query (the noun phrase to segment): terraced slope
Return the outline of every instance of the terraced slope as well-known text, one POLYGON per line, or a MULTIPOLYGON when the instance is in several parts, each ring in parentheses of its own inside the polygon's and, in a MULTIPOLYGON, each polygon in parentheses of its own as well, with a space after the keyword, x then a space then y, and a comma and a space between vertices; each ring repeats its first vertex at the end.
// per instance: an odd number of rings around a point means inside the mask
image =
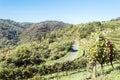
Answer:
POLYGON ((120 29, 118 28, 117 30, 113 31, 107 35, 107 38, 111 40, 115 45, 119 52, 120 54, 120 29))

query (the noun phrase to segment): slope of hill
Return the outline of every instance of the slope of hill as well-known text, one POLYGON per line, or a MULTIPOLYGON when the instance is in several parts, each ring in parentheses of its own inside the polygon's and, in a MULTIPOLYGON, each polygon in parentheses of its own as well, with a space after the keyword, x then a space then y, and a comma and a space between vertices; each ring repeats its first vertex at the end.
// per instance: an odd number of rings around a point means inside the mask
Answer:
POLYGON ((43 22, 37 23, 35 24, 31 27, 24 31, 20 36, 21 40, 23 41, 27 41, 28 43, 29 40, 33 40, 37 39, 41 40, 41 38, 45 37, 46 34, 52 32, 50 31, 54 31, 67 27, 71 25, 69 24, 57 21, 45 21, 43 22))
POLYGON ((65 27, 69 26, 69 24, 61 22, 55 21, 46 21, 38 23, 31 23, 27 22, 21 23, 10 20, 4 19, 0 19, 0 48, 4 47, 8 45, 16 45, 20 43, 19 41, 25 41, 27 37, 27 43, 29 39, 34 39, 38 38, 36 39, 43 37, 43 35, 45 35, 47 33, 52 31, 61 29, 65 27))
MULTIPOLYGON (((90 64, 90 69, 87 68, 91 60, 89 60, 88 56, 83 57, 85 56, 76 55, 75 59, 68 61, 60 62, 59 59, 61 60, 66 58, 68 58, 64 56, 68 55, 69 56, 72 51, 73 43, 77 38, 79 45, 77 54, 78 53, 79 55, 82 51, 83 55, 85 55, 89 53, 89 49, 91 48, 91 44, 95 44, 95 40, 97 40, 96 34, 101 33, 107 38, 115 44, 118 51, 120 47, 119 42, 120 38, 119 31, 120 24, 119 21, 113 21, 93 22, 84 24, 72 25, 61 22, 53 21, 44 21, 46 22, 36 23, 17 23, 21 25, 20 29, 15 29, 15 31, 18 30, 19 34, 17 36, 18 40, 19 38, 21 42, 25 42, 22 44, 18 44, 17 46, 9 47, 2 48, 2 50, 0 50, 0 78, 4 80, 7 80, 14 79, 12 80, 21 79, 29 80, 27 79, 34 80, 39 80, 37 79, 44 80, 59 80, 57 79, 64 80, 68 80, 73 79, 77 80, 86 79, 92 79, 91 75, 93 72, 93 66, 94 64, 90 64), (77 74, 77 77, 72 77, 77 74), (81 52, 78 51, 81 50, 81 52), (79 76, 82 75, 84 76, 79 76)), ((96 80, 100 78, 102 75, 102 80, 110 79, 103 76, 105 75, 109 76, 108 73, 112 72, 112 69, 116 74, 120 74, 115 71, 119 71, 119 63, 115 60, 114 59, 115 69, 113 69, 109 68, 109 65, 104 65, 106 69, 105 68, 105 72, 101 73, 99 67, 97 67, 98 71, 96 80)), ((100 66, 97 62, 96 65, 100 66)), ((100 45, 104 43, 99 43, 100 45)), ((3 43, 1 42, 0 42, 1 45, 3 43)), ((1 30, 4 31, 4 30, 5 29, 1 30)), ((2 36, 1 39, 3 39, 2 36)), ((118 61, 120 61, 119 58, 118 61)), ((118 79, 117 77, 116 80, 118 79)))
POLYGON ((114 43, 119 52, 120 52, 120 28, 117 28, 117 29, 108 34, 107 37, 109 39, 114 43))
POLYGON ((25 27, 19 23, 11 20, 0 19, 0 40, 1 44, 0 42, 0 47, 3 47, 7 45, 16 45, 18 41, 18 37, 21 32, 27 28, 25 27))

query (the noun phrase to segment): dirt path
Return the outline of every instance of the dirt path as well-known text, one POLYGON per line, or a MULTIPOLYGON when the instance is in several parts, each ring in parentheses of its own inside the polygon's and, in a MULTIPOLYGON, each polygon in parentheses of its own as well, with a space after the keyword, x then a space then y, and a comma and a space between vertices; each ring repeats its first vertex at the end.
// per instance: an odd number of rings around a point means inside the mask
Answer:
POLYGON ((72 52, 68 57, 61 61, 62 62, 63 62, 67 61, 72 60, 76 57, 78 52, 79 42, 76 40, 74 43, 73 47, 72 50, 73 48, 72 52))

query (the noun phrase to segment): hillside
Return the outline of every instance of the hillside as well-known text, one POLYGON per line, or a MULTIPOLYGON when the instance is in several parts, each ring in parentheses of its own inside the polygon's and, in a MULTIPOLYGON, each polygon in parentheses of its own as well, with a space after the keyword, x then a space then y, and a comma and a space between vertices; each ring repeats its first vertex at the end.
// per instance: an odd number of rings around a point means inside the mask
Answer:
POLYGON ((120 38, 120 28, 119 28, 115 29, 115 30, 110 32, 107 36, 107 38, 111 40, 115 45, 119 52, 120 52, 120 42, 119 44, 120 38))
POLYGON ((13 46, 21 43, 20 41, 26 42, 24 41, 27 40, 27 43, 29 39, 37 39, 42 37, 47 33, 52 31, 61 29, 68 26, 69 24, 61 22, 55 21, 46 21, 38 23, 33 23, 25 22, 21 23, 10 20, 2 19, 0 19, 0 48, 4 47, 8 45, 9 47, 9 45, 13 45, 13 46))
MULTIPOLYGON (((18 44, 15 46, 6 46, 9 44, 3 44, 7 47, 1 48, 0 53, 0 79, 5 80, 37 80, 101 80, 99 79, 106 80, 111 80, 115 79, 111 76, 116 74, 115 80, 118 80, 119 76, 120 66, 119 64, 120 60, 120 43, 119 45, 120 37, 119 38, 120 34, 119 35, 120 29, 120 25, 119 20, 114 20, 98 22, 93 22, 82 24, 73 25, 62 22, 54 21, 48 21, 37 23, 18 23, 10 20, 1 20, 1 31, 4 32, 4 38, 2 33, 1 39, 6 38, 6 40, 15 40, 17 41, 13 43, 18 44), (11 35, 15 37, 9 38, 10 31, 13 33, 14 30, 16 33, 11 35), (113 65, 108 65, 112 60, 113 65), (95 71, 95 66, 96 68, 97 73, 93 71, 95 71), (5 25, 2 24, 4 23, 5 25)), ((1 41, 0 43, 2 45, 3 42, 1 41)))
POLYGON ((18 38, 18 37, 21 33, 22 32, 28 27, 26 27, 17 22, 10 20, 0 19, 0 47, 5 47, 7 45, 16 45, 19 39, 18 38))
POLYGON ((42 40, 40 39, 45 38, 46 34, 52 32, 50 31, 54 31, 67 27, 71 25, 63 22, 55 21, 43 21, 45 22, 36 23, 31 27, 24 31, 20 36, 21 39, 24 43, 25 41, 28 42, 30 40, 35 40, 37 39, 42 40))

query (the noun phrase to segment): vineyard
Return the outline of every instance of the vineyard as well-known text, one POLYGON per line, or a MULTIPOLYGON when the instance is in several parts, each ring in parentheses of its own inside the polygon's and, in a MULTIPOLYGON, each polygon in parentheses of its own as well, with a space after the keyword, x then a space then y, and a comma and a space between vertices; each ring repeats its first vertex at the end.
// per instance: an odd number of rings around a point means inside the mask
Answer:
POLYGON ((107 38, 111 40, 115 45, 118 50, 119 53, 120 51, 120 29, 119 28, 117 29, 109 34, 108 33, 107 38))
MULTIPOLYGON (((120 23, 116 21, 98 22, 93 22, 84 24, 72 25, 59 22, 53 22, 47 21, 49 22, 44 22, 37 24, 28 24, 33 26, 32 27, 25 29, 24 33, 20 32, 18 33, 16 37, 18 38, 17 43, 13 45, 11 42, 9 43, 12 39, 11 37, 11 40, 7 40, 7 34, 1 37, 0 44, 1 44, 0 55, 0 79, 3 80, 119 80, 120 62, 120 31, 119 27, 120 23), (30 33, 31 29, 34 29, 31 35, 31 33, 30 33), (23 38, 22 34, 27 34, 23 37, 27 37, 23 38), (7 41, 7 45, 3 44, 3 43, 7 41), (41 30, 42 33, 39 32, 38 29, 41 30), (57 29, 59 25, 61 28, 57 29), (51 26, 48 28, 49 24, 51 26), (53 29, 48 29, 51 27, 53 29)), ((3 30, 4 34, 8 32, 3 30)), ((17 34, 13 34, 11 35, 15 35, 17 34)))
POLYGON ((120 0, 0 0, 0 80, 120 80, 120 9, 120 0))
MULTIPOLYGON (((81 56, 79 59, 76 59, 72 62, 73 64, 69 64, 71 63, 69 62, 64 63, 67 65, 69 69, 66 68, 66 69, 61 72, 61 69, 59 68, 57 73, 49 74, 44 76, 46 79, 51 80, 94 80, 92 79, 99 80, 119 80, 120 76, 119 77, 120 67, 120 62, 118 57, 117 60, 113 61, 114 68, 111 68, 113 67, 109 64, 108 63, 104 65, 104 70, 101 74, 101 69, 99 64, 97 62, 96 69, 97 69, 96 73, 97 77, 94 78, 93 75, 94 75, 92 69, 91 71, 87 71, 87 64, 89 63, 87 59, 81 56), (82 67, 79 66, 82 65, 84 64, 84 66, 82 67), (75 65, 78 65, 78 67, 75 67, 75 65), (81 62, 85 62, 83 63, 81 65, 81 62), (75 60, 75 63, 78 63, 76 64, 74 64, 74 63, 75 60), (69 65, 66 64, 68 63, 69 65)), ((120 39, 120 33, 119 35, 120 30, 119 29, 112 31, 109 31, 111 32, 106 34, 106 38, 110 40, 115 45, 117 50, 118 50, 118 54, 120 51, 120 47, 119 43, 120 39)), ((61 65, 63 65, 62 63, 61 65)), ((83 48, 84 50, 84 47, 83 48)))

